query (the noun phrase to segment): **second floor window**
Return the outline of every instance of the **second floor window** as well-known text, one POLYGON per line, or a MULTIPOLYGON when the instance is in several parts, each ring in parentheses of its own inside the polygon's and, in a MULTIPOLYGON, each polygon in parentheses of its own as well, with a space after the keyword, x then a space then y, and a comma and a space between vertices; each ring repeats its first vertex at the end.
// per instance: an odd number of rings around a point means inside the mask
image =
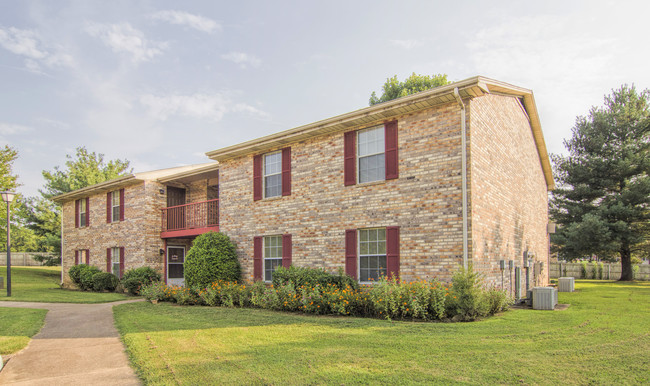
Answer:
POLYGON ((360 183, 379 181, 385 179, 385 157, 384 126, 372 128, 358 131, 357 145, 358 169, 358 179, 360 183))
POLYGON ((87 225, 86 222, 86 216, 87 210, 86 201, 87 200, 83 199, 79 201, 79 223, 80 227, 84 227, 87 225))
POLYGON ((264 168, 263 166, 264 174, 263 178, 264 188, 264 197, 266 198, 280 196, 282 193, 282 153, 280 152, 264 155, 264 168))
POLYGON ((107 223, 115 222, 124 220, 124 189, 113 191, 107 193, 107 223))

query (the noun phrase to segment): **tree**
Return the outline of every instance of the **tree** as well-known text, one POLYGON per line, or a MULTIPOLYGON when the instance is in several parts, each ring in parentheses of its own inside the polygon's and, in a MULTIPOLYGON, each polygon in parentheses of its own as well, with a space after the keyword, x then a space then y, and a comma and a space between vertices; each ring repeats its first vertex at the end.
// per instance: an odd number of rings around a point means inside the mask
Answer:
MULTIPOLYGON (((17 182, 17 176, 13 174, 13 163, 18 157, 18 152, 10 146, 6 145, 0 149, 0 191, 15 191, 18 185, 17 182)), ((0 233, 0 250, 6 251, 6 234, 7 214, 4 202, 0 203, 0 229, 2 230, 0 233)), ((12 213, 16 212, 18 198, 15 198, 10 207, 12 213)), ((12 220, 12 232, 15 232, 16 228, 12 220)), ((12 238, 15 243, 16 238, 12 238)))
POLYGON ((56 165, 53 171, 43 171, 42 174, 46 181, 45 187, 40 192, 44 198, 49 198, 78 189, 120 177, 133 171, 129 167, 130 162, 126 160, 111 160, 105 163, 103 154, 89 153, 85 147, 77 147, 75 158, 67 154, 66 169, 62 170, 56 165))
POLYGON ((553 192, 550 211, 552 219, 561 225, 552 240, 561 256, 573 258, 594 254, 605 256, 617 255, 620 259, 622 268, 621 280, 633 280, 632 259, 633 254, 642 252, 647 247, 650 225, 650 91, 637 92, 634 86, 625 85, 605 98, 605 107, 593 107, 587 117, 578 117, 572 131, 572 138, 564 143, 569 152, 569 156, 553 155, 559 188, 553 192))
POLYGON ((397 75, 391 78, 388 78, 382 87, 383 92, 380 98, 377 97, 374 91, 372 93, 369 102, 370 106, 402 97, 441 86, 451 83, 447 79, 447 74, 434 74, 433 76, 413 74, 403 82, 401 82, 397 79, 397 75))

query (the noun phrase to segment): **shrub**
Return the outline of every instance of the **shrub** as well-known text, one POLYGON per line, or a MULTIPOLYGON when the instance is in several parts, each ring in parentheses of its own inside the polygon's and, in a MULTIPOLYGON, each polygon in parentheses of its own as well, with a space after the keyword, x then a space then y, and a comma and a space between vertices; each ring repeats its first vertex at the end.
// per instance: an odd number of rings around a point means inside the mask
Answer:
POLYGON ((243 307, 250 306, 250 287, 236 282, 231 282, 219 281, 213 283, 209 286, 199 291, 198 295, 204 303, 210 306, 243 307))
POLYGON ((216 281, 240 281, 241 269, 236 253, 235 246, 225 234, 213 232, 208 232, 197 237, 194 242, 187 255, 184 266, 185 280, 186 287, 195 288, 206 288, 216 281))
POLYGON ((99 272, 92 275, 93 286, 93 290, 98 292, 105 291, 114 292, 117 287, 119 283, 119 280, 114 274, 106 272, 99 272))
POLYGON ((68 272, 68 274, 72 282, 80 289, 81 289, 81 280, 80 276, 82 271, 87 267, 89 267, 85 264, 80 264, 71 267, 68 272))
POLYGON ((597 279, 598 273, 598 264, 596 261, 592 261, 592 279, 597 279))
POLYGON ((484 292, 484 300, 488 305, 488 315, 493 315, 499 312, 507 310, 513 303, 512 297, 511 299, 505 290, 495 288, 491 288, 484 292))
POLYGON ((158 301, 171 301, 172 299, 167 290, 168 288, 165 283, 159 282, 155 282, 143 285, 139 293, 149 301, 155 300, 158 301))
POLYGON ((471 267, 466 270, 461 267, 452 277, 452 289, 448 300, 446 309, 448 314, 452 319, 462 321, 471 321, 489 314, 489 305, 484 299, 482 287, 482 280, 479 274, 473 271, 471 267))
POLYGON ((604 265, 601 261, 598 265, 597 269, 598 273, 598 279, 601 280, 603 279, 603 275, 604 265))
POLYGON ((180 305, 193 305, 202 304, 202 301, 198 294, 190 288, 181 286, 168 286, 166 290, 170 298, 175 302, 180 305))
POLYGON ((410 319, 437 320, 442 319, 445 314, 445 305, 449 294, 448 287, 436 281, 420 281, 411 283, 383 277, 376 283, 368 287, 367 291, 363 296, 363 302, 367 304, 368 311, 371 315, 382 318, 391 319, 395 318, 410 319))
POLYGON ((128 270, 123 276, 121 283, 124 288, 127 289, 130 294, 134 295, 138 295, 142 286, 145 285, 162 280, 160 274, 153 269, 149 267, 140 267, 134 269, 128 270))
POLYGON ((581 261, 581 277, 585 279, 589 278, 588 277, 587 270, 587 262, 585 261, 581 261))
POLYGON ((93 290, 94 285, 93 276, 97 273, 102 272, 96 267, 92 266, 85 266, 81 271, 79 275, 80 281, 80 289, 86 291, 93 290))
POLYGON ((303 286, 313 287, 317 285, 324 287, 330 284, 334 285, 340 289, 344 288, 348 286, 355 289, 359 287, 358 283, 351 277, 343 273, 343 269, 339 269, 338 274, 333 274, 328 272, 323 269, 319 268, 297 267, 292 265, 289 268, 279 267, 273 272, 273 286, 277 287, 291 283, 297 288, 303 286))

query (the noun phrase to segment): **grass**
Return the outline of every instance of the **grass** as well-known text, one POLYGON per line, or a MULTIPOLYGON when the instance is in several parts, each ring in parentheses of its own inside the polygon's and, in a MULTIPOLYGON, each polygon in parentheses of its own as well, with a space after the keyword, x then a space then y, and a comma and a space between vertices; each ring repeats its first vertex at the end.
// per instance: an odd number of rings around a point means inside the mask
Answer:
POLYGON ((127 299, 130 298, 126 295, 115 293, 105 293, 87 292, 75 290, 63 289, 59 287, 61 275, 60 267, 12 267, 12 297, 6 297, 6 270, 0 270, 0 274, 5 278, 5 289, 0 291, 0 301, 50 302, 51 303, 98 303, 109 302, 127 299))
POLYGON ((566 311, 512 310, 492 318, 474 323, 421 323, 338 317, 320 317, 260 310, 178 306, 169 304, 132 303, 114 307, 116 324, 124 340, 133 365, 146 384, 342 384, 392 383, 399 384, 436 383, 576 384, 601 383, 641 384, 650 382, 650 283, 625 283, 594 281, 578 281, 576 293, 560 293, 560 302, 572 304, 566 311))
POLYGON ((41 309, 0 308, 0 355, 10 354, 18 351, 25 347, 29 342, 30 338, 38 332, 43 325, 47 310, 41 309))

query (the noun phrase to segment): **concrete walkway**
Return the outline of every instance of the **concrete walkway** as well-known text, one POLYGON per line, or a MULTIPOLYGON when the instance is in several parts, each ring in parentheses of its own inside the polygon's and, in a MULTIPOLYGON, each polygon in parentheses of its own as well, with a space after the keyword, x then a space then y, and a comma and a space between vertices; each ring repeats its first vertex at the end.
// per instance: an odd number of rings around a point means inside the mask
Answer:
POLYGON ((46 316, 44 326, 38 334, 34 336, 26 348, 12 357, 0 372, 0 385, 139 385, 140 381, 131 368, 122 343, 113 322, 112 306, 142 300, 128 300, 118 302, 98 304, 44 303, 18 302, 0 302, 0 307, 32 308, 49 310, 46 316))

